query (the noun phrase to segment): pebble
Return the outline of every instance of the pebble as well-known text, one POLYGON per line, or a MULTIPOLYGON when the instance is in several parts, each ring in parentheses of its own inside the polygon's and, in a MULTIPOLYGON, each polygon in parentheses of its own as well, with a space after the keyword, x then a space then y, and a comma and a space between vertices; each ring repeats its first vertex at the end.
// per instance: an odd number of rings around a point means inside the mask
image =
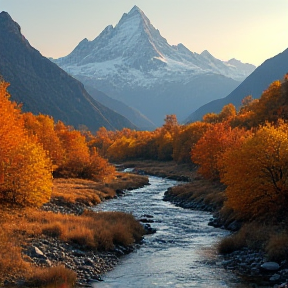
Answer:
MULTIPOLYGON (((84 287, 91 287, 91 282, 102 281, 101 275, 113 269, 118 264, 120 256, 130 253, 140 245, 136 245, 127 247, 125 246, 115 245, 114 251, 100 252, 89 250, 84 250, 80 245, 65 243, 56 238, 48 236, 42 236, 46 238, 34 239, 26 247, 23 252, 24 254, 28 255, 31 262, 37 266, 42 267, 50 267, 58 265, 63 265, 67 268, 77 272, 77 285, 84 287)), ((60 199, 54 198, 48 203, 42 206, 42 210, 47 211, 51 211, 55 213, 70 214, 81 215, 85 209, 90 209, 87 205, 81 203, 77 204, 66 203, 60 199)), ((143 224, 147 226, 147 232, 153 233, 154 229, 148 224, 143 224)), ((149 219, 148 215, 144 215, 149 219)))

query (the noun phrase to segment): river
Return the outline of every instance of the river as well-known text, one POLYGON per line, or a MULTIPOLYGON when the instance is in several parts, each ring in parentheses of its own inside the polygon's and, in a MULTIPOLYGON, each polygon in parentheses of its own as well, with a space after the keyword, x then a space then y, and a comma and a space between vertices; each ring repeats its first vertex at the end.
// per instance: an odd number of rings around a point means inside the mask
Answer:
POLYGON ((209 226, 207 224, 211 215, 210 213, 185 209, 177 207, 170 203, 162 200, 165 192, 169 187, 180 184, 179 182, 167 179, 156 177, 149 177, 150 185, 142 188, 126 192, 125 196, 104 202, 95 207, 95 211, 122 211, 131 213, 138 219, 143 218, 143 215, 149 215, 153 216, 151 226, 158 231, 154 234, 145 236, 144 242, 138 250, 120 258, 120 262, 113 270, 102 277, 104 281, 93 284, 94 288, 132 288, 175 287, 179 288, 186 287, 248 287, 240 284, 241 280, 234 275, 223 269, 215 251, 215 246, 218 241, 228 233, 227 231, 209 226))

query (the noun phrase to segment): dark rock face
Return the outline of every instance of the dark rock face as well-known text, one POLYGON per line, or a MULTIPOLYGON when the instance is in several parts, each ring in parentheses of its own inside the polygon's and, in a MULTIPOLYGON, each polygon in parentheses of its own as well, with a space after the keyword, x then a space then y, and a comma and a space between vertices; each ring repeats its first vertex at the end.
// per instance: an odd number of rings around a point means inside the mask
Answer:
POLYGON ((49 60, 41 55, 37 50, 33 48, 21 33, 20 26, 12 20, 8 13, 0 12, 0 73, 3 77, 5 81, 10 83, 9 91, 11 95, 11 99, 19 103, 23 103, 23 111, 28 111, 37 114, 39 113, 51 115, 55 121, 62 120, 66 125, 71 125, 78 129, 80 125, 85 125, 90 130, 94 132, 103 126, 110 130, 121 129, 125 127, 130 128, 136 128, 132 123, 122 116, 107 108, 92 98, 86 91, 81 83, 69 75, 49 60))

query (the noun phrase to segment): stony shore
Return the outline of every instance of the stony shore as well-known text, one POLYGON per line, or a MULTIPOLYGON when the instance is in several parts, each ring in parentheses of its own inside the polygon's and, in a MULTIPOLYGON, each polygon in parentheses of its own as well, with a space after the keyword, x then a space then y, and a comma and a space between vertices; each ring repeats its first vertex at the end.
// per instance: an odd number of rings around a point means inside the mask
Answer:
MULTIPOLYGON (((141 241, 128 246, 119 245, 115 245, 113 249, 109 251, 97 251, 90 249, 86 249, 79 244, 64 242, 55 237, 43 235, 40 237, 35 237, 31 236, 22 247, 22 255, 25 260, 38 267, 50 267, 62 265, 69 269, 74 270, 77 274, 77 280, 76 287, 91 287, 91 284, 98 281, 102 281, 101 276, 107 272, 113 269, 118 262, 120 257, 131 252, 140 247, 141 241)), ((86 210, 91 210, 95 206, 87 201, 71 202, 66 200, 61 197, 52 197, 49 202, 43 205, 39 210, 48 211, 55 213, 80 215, 86 210)), ((131 190, 148 184, 148 178, 142 176, 143 180, 139 179, 136 181, 128 182, 123 184, 124 180, 119 186, 116 182, 115 187, 121 187, 121 190, 115 188, 115 194, 114 198, 125 196, 125 190, 131 190)), ((25 279, 18 278, 17 275, 7 275, 6 279, 2 284, 6 287, 25 287, 29 285, 25 279)), ((156 232, 147 222, 149 221, 144 214, 139 220, 145 229, 146 234, 151 234, 156 232)), ((111 198, 101 200, 106 201, 111 198)))
MULTIPOLYGON (((31 240, 28 245, 24 247, 23 251, 24 257, 36 265, 43 267, 48 267, 58 265, 63 265, 72 270, 77 272, 77 287, 91 287, 92 282, 102 281, 101 276, 114 268, 117 264, 121 256, 131 252, 139 247, 142 243, 137 243, 132 246, 115 246, 113 250, 104 252, 86 250, 82 247, 78 245, 63 242, 53 237, 45 237, 31 240)), ((247 284, 247 287, 263 287, 283 288, 288 287, 288 261, 283 261, 280 263, 273 263, 268 261, 264 252, 260 250, 253 250, 246 248, 241 249, 228 254, 218 256, 217 262, 230 272, 241 276, 247 284)), ((141 160, 141 165, 139 163, 125 164, 125 167, 134 167, 137 174, 152 174, 177 180, 191 182, 195 176, 188 168, 182 165, 177 174, 178 165, 165 164, 162 161, 161 165, 149 163, 149 168, 145 169, 145 164, 141 160), (169 170, 164 170, 166 165, 169 170)), ((171 189, 165 193, 164 201, 169 201, 182 208, 214 212, 216 216, 211 218, 210 225, 234 231, 239 229, 238 223, 231 223, 230 227, 223 225, 217 216, 217 208, 201 201, 192 200, 188 198, 184 200, 174 195, 171 189)), ((84 203, 71 203, 60 198, 55 197, 41 208, 44 210, 56 213, 81 215, 85 209, 91 209, 91 205, 84 203)), ((4 281, 5 287, 25 286, 25 281, 16 281, 12 279, 4 281)), ((142 216, 141 220, 146 229, 147 234, 155 232, 149 225, 149 220, 147 215, 142 216)), ((116 198, 123 196, 122 190, 118 190, 116 198)))
MULTIPOLYGON (((286 260, 279 263, 269 261, 264 253, 261 249, 257 250, 248 249, 246 247, 228 254, 218 256, 219 263, 227 270, 238 275, 247 283, 248 287, 258 287, 267 288, 271 287, 276 288, 288 288, 288 261, 286 260)), ((241 227, 241 223, 234 221, 231 223, 224 223, 219 219, 217 206, 208 204, 201 200, 196 200, 188 197, 184 198, 174 194, 173 189, 169 189, 164 196, 164 201, 168 201, 182 208, 213 212, 214 215, 207 224, 212 226, 230 230, 232 233, 241 227)), ((160 173, 159 170, 152 169, 153 174, 158 176, 165 177, 177 180, 190 182, 194 180, 197 174, 188 169, 189 170, 185 172, 186 167, 181 166, 177 176, 177 165, 174 167, 168 164, 167 167, 166 174, 163 166, 160 173)), ((151 164, 150 162, 146 169, 144 163, 133 163, 132 167, 135 167, 135 171, 142 174, 151 174, 151 164)), ((157 168, 157 163, 153 165, 157 168)))
MULTIPOLYGON (((129 253, 140 247, 141 242, 128 246, 115 245, 114 249, 110 251, 101 252, 90 250, 85 250, 82 246, 63 242, 56 238, 44 236, 46 238, 35 239, 31 241, 30 245, 25 248, 24 252, 36 266, 45 266, 49 267, 61 264, 65 265, 65 267, 77 272, 77 287, 91 287, 92 282, 102 281, 101 276, 102 275, 113 269, 118 262, 120 257, 129 253)), ((54 213, 71 214, 81 215, 85 209, 92 209, 89 205, 81 203, 71 203, 55 198, 41 208, 46 211, 50 211, 54 213)), ((149 224, 145 223, 147 219, 145 215, 138 220, 142 222, 147 235, 156 232, 149 224)), ((118 191, 118 197, 124 196, 124 192, 118 191)))

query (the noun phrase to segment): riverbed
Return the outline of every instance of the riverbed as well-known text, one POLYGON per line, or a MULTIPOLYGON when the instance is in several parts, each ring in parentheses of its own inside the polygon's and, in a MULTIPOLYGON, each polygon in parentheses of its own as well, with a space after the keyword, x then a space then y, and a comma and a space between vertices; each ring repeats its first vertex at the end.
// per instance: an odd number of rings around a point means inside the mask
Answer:
POLYGON ((131 213, 138 219, 146 219, 157 232, 154 234, 145 236, 143 244, 133 252, 121 258, 119 265, 112 271, 103 276, 103 282, 94 283, 92 287, 107 288, 114 288, 119 287, 123 288, 182 287, 233 287, 237 288, 252 287, 240 283, 241 279, 225 270, 221 264, 221 259, 217 256, 215 246, 219 240, 229 233, 225 230, 208 226, 208 222, 211 217, 211 213, 184 209, 162 200, 165 192, 168 188, 180 183, 176 181, 157 177, 149 177, 150 185, 130 191, 126 191, 124 196, 102 203, 94 208, 95 211, 122 211, 131 213))

